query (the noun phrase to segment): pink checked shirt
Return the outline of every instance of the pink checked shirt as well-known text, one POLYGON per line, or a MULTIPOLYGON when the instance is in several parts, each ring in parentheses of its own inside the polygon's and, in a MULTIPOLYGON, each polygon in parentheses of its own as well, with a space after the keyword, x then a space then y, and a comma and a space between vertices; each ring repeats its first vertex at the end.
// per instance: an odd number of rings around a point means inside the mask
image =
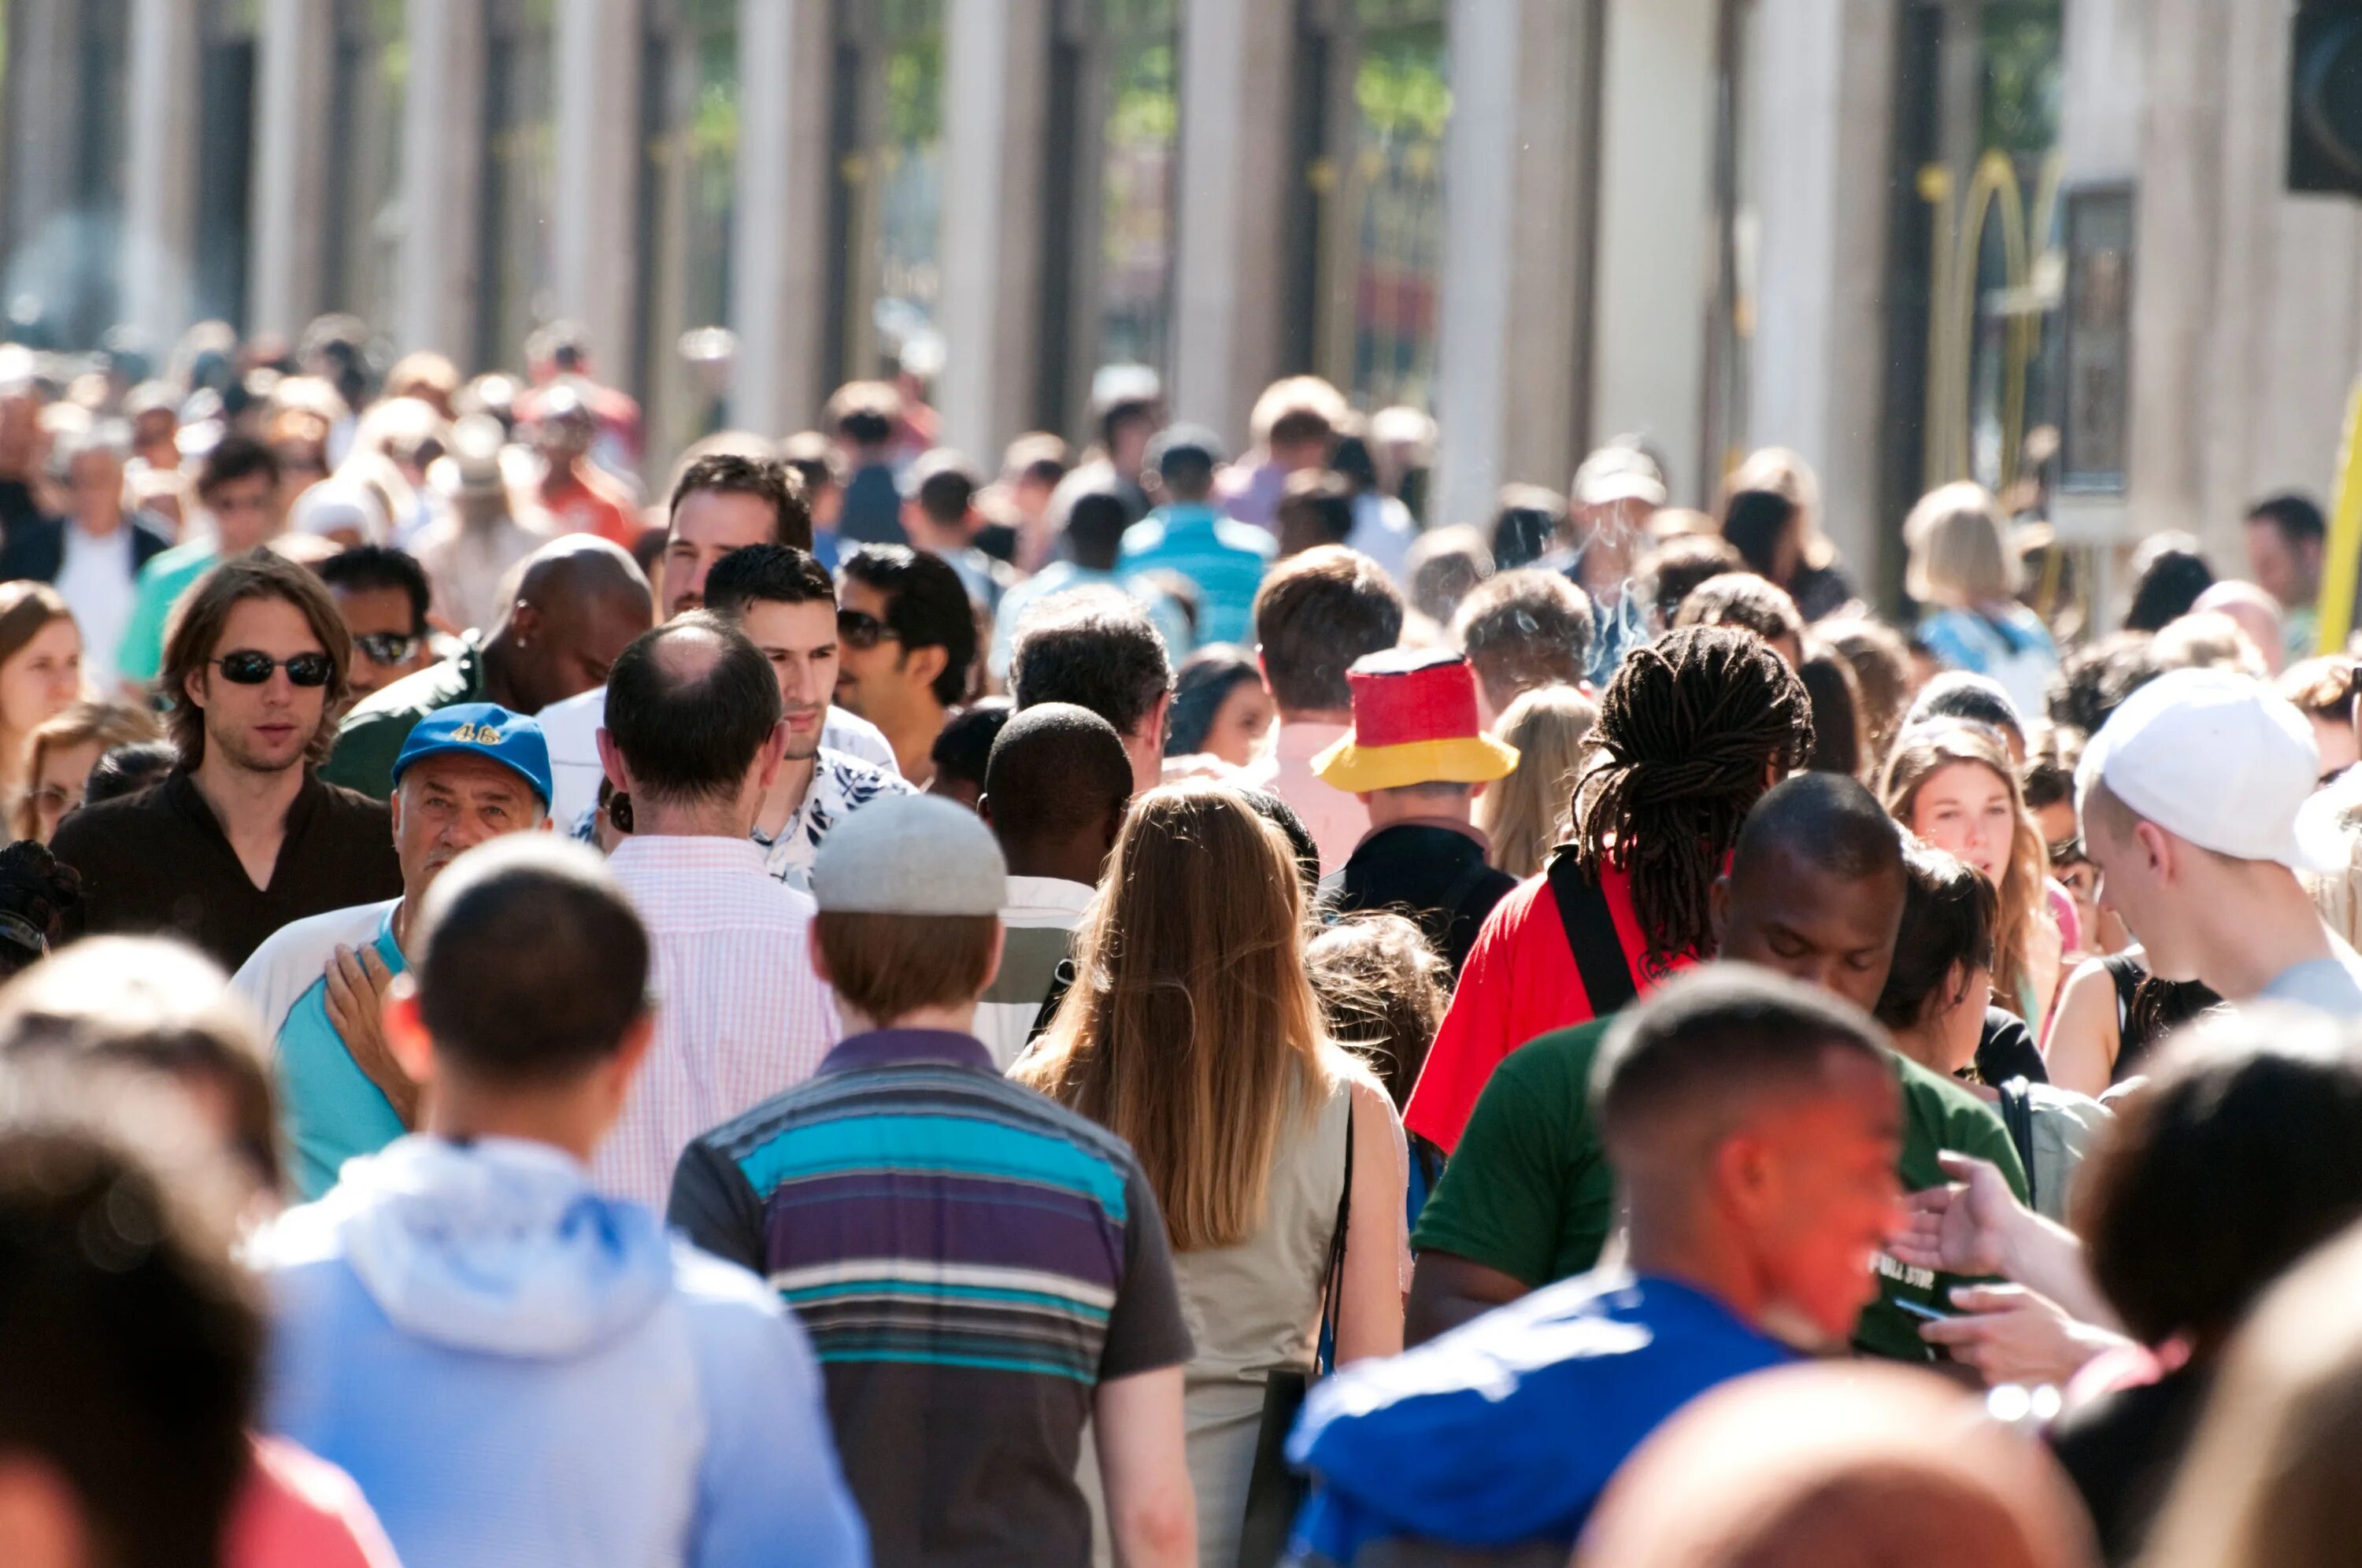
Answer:
POLYGON ((806 942, 814 903, 768 875, 762 849, 747 839, 640 835, 623 842, 609 866, 647 928, 651 942, 651 987, 656 1001, 656 1035, 621 1117, 594 1156, 591 1173, 602 1188, 664 1210, 679 1155, 693 1139, 811 1076, 841 1032, 831 992, 811 969, 806 942))

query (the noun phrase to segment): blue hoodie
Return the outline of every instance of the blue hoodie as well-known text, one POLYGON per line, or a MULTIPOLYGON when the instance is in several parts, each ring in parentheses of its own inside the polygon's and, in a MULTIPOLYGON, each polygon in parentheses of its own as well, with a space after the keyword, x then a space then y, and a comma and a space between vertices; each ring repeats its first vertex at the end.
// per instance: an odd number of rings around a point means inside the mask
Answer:
POLYGON ((668 1238, 652 1212, 594 1192, 581 1165, 548 1145, 490 1138, 466 1146, 413 1135, 350 1164, 322 1200, 287 1212, 252 1243, 275 1302, 269 1425, 353 1474, 407 1563, 539 1568, 607 1565, 866 1564, 866 1533, 840 1476, 813 1356, 797 1321, 755 1275, 668 1238))

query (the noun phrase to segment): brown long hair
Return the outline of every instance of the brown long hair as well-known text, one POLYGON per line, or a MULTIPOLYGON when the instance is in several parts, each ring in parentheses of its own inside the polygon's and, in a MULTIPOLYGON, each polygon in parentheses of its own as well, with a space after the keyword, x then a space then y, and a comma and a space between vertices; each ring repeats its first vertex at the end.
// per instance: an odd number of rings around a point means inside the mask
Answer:
POLYGON ((1173 1247, 1186 1252, 1233 1245, 1264 1223, 1273 1165, 1284 1134, 1318 1112, 1342 1076, 1360 1076, 1352 1060, 1325 1039, 1302 956, 1304 902, 1286 842, 1231 789, 1201 782, 1160 788, 1136 800, 1114 847, 1104 885, 1077 934, 1077 976, 1043 1038, 1010 1075, 1100 1122, 1131 1143, 1160 1202, 1173 1247))
POLYGON ((33 794, 44 759, 53 751, 63 751, 95 741, 108 747, 158 738, 158 726, 146 710, 87 699, 79 701, 37 727, 28 738, 22 777, 27 787, 12 804, 11 827, 16 839, 30 839, 39 837, 33 794))
POLYGON ((2014 817, 2010 856, 2000 884, 1993 973, 1996 1003, 2013 1013, 2025 1013, 2024 991, 2030 979, 2030 944, 2045 895, 2047 853, 2038 826, 2025 806, 2019 779, 2001 742, 1977 726, 1946 722, 1922 725, 1903 734, 1887 766, 1882 794, 1891 815, 1909 828, 1918 792, 1936 773, 1954 764, 1977 764, 1993 774, 2006 785, 2014 817))
POLYGON ((234 606, 253 599, 278 598, 299 609, 333 663, 333 675, 324 692, 323 715, 305 754, 306 766, 317 767, 334 746, 340 716, 349 696, 350 635, 325 584, 313 573, 263 547, 216 564, 182 596, 170 621, 157 690, 168 704, 165 728, 184 768, 193 770, 204 759, 205 714, 187 695, 188 678, 205 670, 234 606))

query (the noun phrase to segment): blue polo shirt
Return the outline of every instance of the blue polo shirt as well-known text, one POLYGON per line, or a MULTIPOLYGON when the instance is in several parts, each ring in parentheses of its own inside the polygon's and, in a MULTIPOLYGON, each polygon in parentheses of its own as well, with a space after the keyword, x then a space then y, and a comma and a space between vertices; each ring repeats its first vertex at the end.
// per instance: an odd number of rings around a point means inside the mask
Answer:
POLYGON ((1398 1357, 1351 1366, 1315 1386, 1286 1449, 1289 1461, 1313 1473, 1316 1486, 1297 1520, 1293 1549, 1308 1566, 1344 1568, 1369 1543, 1397 1540, 1466 1550, 1500 1550, 1542 1544, 1569 1551, 1611 1474, 1660 1424, 1695 1396, 1727 1380, 1794 1360, 1794 1353, 1741 1321, 1719 1302, 1685 1284, 1597 1270, 1530 1294, 1398 1357))
POLYGON ((1217 643, 1253 644, 1252 602, 1276 548, 1276 541, 1268 531, 1222 516, 1211 504, 1177 502, 1158 509, 1124 534, 1118 569, 1125 577, 1158 570, 1172 570, 1194 584, 1198 591, 1198 646, 1217 643))
POLYGON ((391 1103, 354 1062, 326 1012, 325 967, 337 946, 371 946, 392 975, 403 974, 407 964, 391 932, 398 900, 342 910, 292 923, 270 938, 241 968, 233 985, 260 1010, 275 1044, 273 1066, 281 1131, 299 1195, 308 1202, 332 1188, 346 1160, 383 1149, 407 1131, 391 1103))

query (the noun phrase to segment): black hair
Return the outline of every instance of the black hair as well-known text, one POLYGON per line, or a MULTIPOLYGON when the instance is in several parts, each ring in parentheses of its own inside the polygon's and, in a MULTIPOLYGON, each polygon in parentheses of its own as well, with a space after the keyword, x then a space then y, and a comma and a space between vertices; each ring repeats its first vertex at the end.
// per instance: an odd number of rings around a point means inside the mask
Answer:
POLYGON ((1882 1033, 1866 1015, 1835 997, 1782 976, 1738 965, 1705 966, 1671 980, 1650 998, 1621 1014, 1602 1043, 1592 1076, 1592 1102, 1612 1156, 1667 1121, 1712 1103, 1740 1099, 1772 1086, 1784 1089, 1820 1080, 1830 1050, 1845 1051, 1883 1066, 1882 1033))
POLYGON ((1505 571, 1531 564, 1548 551, 1568 520, 1565 499, 1558 493, 1535 485, 1509 486, 1501 492, 1490 533, 1489 547, 1496 569, 1505 571))
POLYGON ((1768 643, 1794 637, 1801 643, 1805 623, 1791 596, 1783 588, 1750 571, 1718 573, 1705 580, 1682 600, 1672 623, 1676 627, 1701 625, 1738 626, 1751 632, 1768 643))
POLYGON ((1015 713, 1008 698, 985 697, 949 716, 931 746, 930 755, 939 776, 970 785, 980 793, 986 783, 989 755, 998 737, 1015 713))
POLYGON ((1157 413, 1157 400, 1151 398, 1126 398, 1109 404, 1097 422, 1100 444, 1111 452, 1115 447, 1120 426, 1136 421, 1153 421, 1157 413))
POLYGON ((1721 529, 1722 537, 1737 549, 1748 570, 1774 580, 1772 571, 1777 545, 1783 534, 1791 528, 1800 510, 1794 502, 1776 491, 1750 489, 1734 493, 1726 508, 1721 529))
POLYGON ((563 1084, 613 1055, 647 1006, 649 940, 632 906, 590 850, 522 834, 464 856, 436 881, 424 903, 413 944, 420 1017, 440 1054, 484 1081, 518 1086, 563 1084))
POLYGON ((2155 632, 2191 612, 2197 599, 2215 582, 2214 573, 2193 538, 2186 535, 2166 534, 2152 538, 2136 556, 2134 568, 2136 580, 2123 625, 2125 630, 2155 632))
POLYGON ((1329 469, 1342 478, 1357 492, 1374 491, 1378 489, 1379 478, 1374 458, 1366 438, 1359 435, 1347 434, 1336 442, 1330 455, 1329 469))
POLYGON ((2270 1010, 2203 1019, 2151 1059, 2149 1084, 2121 1105, 2113 1135, 2096 1149, 2079 1179, 2075 1213, 2096 1283, 2135 1338, 2153 1345, 2184 1334, 2205 1342, 2228 1331, 2271 1280, 2313 1247, 2362 1215, 2362 1059, 2350 1029, 2319 1014, 2270 1010))
POLYGON ((1238 792, 1253 811, 1279 830, 1287 840, 1296 862, 1307 903, 1316 898, 1322 875, 1319 847, 1306 824, 1289 803, 1274 791, 1258 788, 1241 788, 1238 792))
POLYGON ((179 753, 171 741, 155 740, 127 743, 109 748, 98 758, 86 780, 83 806, 86 808, 143 790, 160 781, 179 762, 179 753))
POLYGON ((1912 704, 1902 727, 1906 730, 1932 722, 1953 720, 1984 726, 2004 738, 2014 734, 2022 742, 2026 738, 2024 718, 2004 690, 1991 679, 1963 671, 1945 671, 1930 680, 1912 704))
POLYGON ((1813 717, 1815 743, 1805 765, 1809 770, 1859 778, 1863 767, 1864 734, 1858 683, 1850 665, 1832 648, 1814 643, 1796 671, 1806 692, 1813 717))
POLYGON ((1908 1029, 1921 1021, 1930 997, 1947 985, 1961 966, 1992 968, 2000 918, 1998 893, 1984 874, 1944 851, 1915 845, 1905 857, 1905 899, 1888 977, 1873 1010, 1877 1021, 1893 1030, 1908 1029))
POLYGON ((1231 690, 1245 681, 1261 682, 1260 669, 1251 656, 1233 644, 1212 644, 1197 649, 1184 660, 1175 676, 1164 754, 1171 756, 1193 755, 1202 751, 1214 721, 1231 690))
POLYGON ((703 594, 704 606, 716 613, 739 617, 752 602, 793 604, 819 602, 834 606, 835 588, 829 571, 806 551, 790 546, 768 544, 744 547, 721 556, 710 570, 703 594))
POLYGON ((356 592, 392 589, 404 592, 412 605, 412 635, 426 635, 430 589, 422 567, 413 556, 395 547, 369 544, 350 547, 317 564, 314 570, 333 590, 356 592))
POLYGON ((810 551, 813 545, 813 527, 800 474, 776 458, 756 458, 735 452, 718 451, 695 458, 681 470, 668 500, 668 519, 676 517, 683 502, 692 494, 702 492, 745 494, 756 497, 771 505, 775 519, 773 543, 810 551))
POLYGON ((984 777, 984 792, 990 803, 992 830, 1006 845, 1054 844, 1090 827, 1121 818, 1131 797, 1133 777, 1120 733, 1102 715, 1071 702, 1046 702, 1019 711, 1001 726, 992 744, 984 777))
POLYGON ((605 723, 631 774, 634 791, 641 799, 695 801, 724 799, 734 795, 781 717, 781 698, 767 658, 731 620, 702 610, 685 614, 635 639, 610 669, 605 723), (699 644, 712 645, 712 656, 681 668, 699 644))
POLYGON ((248 1428, 258 1407, 266 1328, 250 1276, 231 1260, 222 1217, 191 1203, 184 1172, 168 1169, 151 1129, 94 1126, 62 1087, 52 1112, 21 1067, 0 1081, 0 1451, 52 1469, 85 1518, 93 1560, 123 1568, 160 1568, 208 1560, 253 1472, 248 1428))
POLYGON ((226 485, 259 475, 275 488, 281 480, 281 466, 270 447, 255 438, 233 432, 225 433, 201 461, 195 489, 200 499, 211 497, 226 485))
POLYGON ((1848 882, 1904 875, 1905 853, 1903 833, 1874 794, 1855 778, 1825 771, 1793 775, 1765 792, 1747 815, 1732 847, 1732 874, 1735 878, 1760 865, 1772 866, 1791 856, 1848 882))
POLYGON ((1100 570, 1113 569, 1120 556, 1122 537, 1133 519, 1122 498, 1109 491, 1087 491, 1075 497, 1068 510, 1065 531, 1068 549, 1077 566, 1100 570))
POLYGON ((1169 425, 1152 438, 1144 456, 1146 466, 1157 473, 1169 494, 1183 500, 1199 500, 1209 491, 1221 459, 1220 447, 1210 433, 1192 425, 1169 425))
POLYGON ((2053 723, 2088 734, 2097 734, 2110 716, 2133 692, 2160 673, 2154 660, 2150 633, 2119 632, 2067 651, 2046 692, 2046 704, 2053 723))
POLYGON ((1740 553, 1727 541, 1714 536, 1694 535, 1672 538, 1642 558, 1635 569, 1635 576, 1647 585, 1646 595, 1662 625, 1672 626, 1683 602, 1701 585, 1713 579, 1749 569, 1740 553))
POLYGON ((933 555, 896 545, 869 545, 844 560, 840 569, 844 577, 872 588, 887 599, 887 621, 906 654, 917 648, 942 647, 947 652, 944 668, 933 683, 933 693, 944 708, 957 704, 967 690, 977 642, 975 614, 965 586, 954 568, 933 555))
POLYGON ((911 497, 923 513, 935 523, 948 525, 960 522, 971 508, 979 487, 975 475, 961 463, 947 461, 919 477, 911 497))
POLYGON ((0 978, 15 975, 54 950, 80 937, 83 932, 83 880, 74 867, 56 860, 48 848, 36 841, 21 840, 0 848, 0 978))
POLYGON ((1305 470, 1287 477, 1276 514, 1283 526, 1297 519, 1308 527, 1310 545, 1343 545, 1354 527, 1354 492, 1350 481, 1330 469, 1305 470))
POLYGON ((1661 972, 1676 958, 1711 947, 1708 893, 1749 813, 1768 790, 1771 775, 1794 770, 1809 753, 1814 736, 1808 697, 1794 673, 1752 633, 1722 627, 1691 627, 1631 650, 1604 692, 1573 799, 1574 845, 1580 868, 1595 882, 1608 866, 1628 874, 1650 971, 1661 972))
POLYGON ((2290 544, 2321 543, 2325 540, 2326 522, 2321 508, 2308 497, 2296 492, 2283 492, 2262 499, 2247 510, 2248 521, 2262 520, 2271 522, 2290 544))
POLYGON ((1068 604, 1052 603, 1022 622, 1015 639, 1010 672, 1010 694, 1019 712, 1044 702, 1072 703, 1096 712, 1124 736, 1136 735, 1160 699, 1172 689, 1172 672, 1163 640, 1136 603, 1117 594, 1091 592, 1068 604))

